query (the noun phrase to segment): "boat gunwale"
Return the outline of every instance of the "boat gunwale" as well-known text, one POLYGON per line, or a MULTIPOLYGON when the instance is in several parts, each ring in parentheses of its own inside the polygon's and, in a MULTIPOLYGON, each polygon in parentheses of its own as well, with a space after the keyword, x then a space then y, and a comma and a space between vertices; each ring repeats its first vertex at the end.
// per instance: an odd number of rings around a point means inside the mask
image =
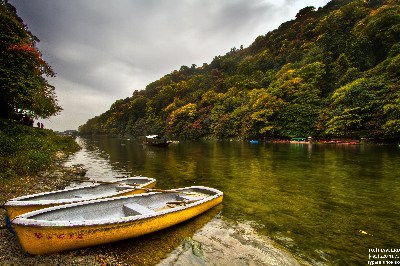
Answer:
POLYGON ((145 179, 149 180, 148 182, 119 191, 113 193, 105 194, 99 197, 94 194, 92 197, 80 198, 67 198, 55 200, 54 199, 44 200, 29 200, 29 199, 40 196, 44 196, 56 194, 62 192, 71 192, 71 191, 100 186, 104 185, 93 180, 94 184, 92 184, 63 189, 54 191, 50 191, 33 194, 27 195, 22 196, 10 199, 4 205, 5 207, 22 206, 30 206, 37 205, 42 206, 58 204, 68 204, 80 202, 85 201, 89 201, 102 198, 108 197, 112 197, 112 195, 117 195, 122 194, 139 189, 143 189, 151 184, 156 182, 156 178, 136 176, 138 177, 133 177, 122 179, 115 181, 116 184, 122 181, 134 179, 145 179))
POLYGON ((101 226, 121 224, 139 221, 149 219, 155 217, 159 217, 163 215, 181 211, 203 204, 223 196, 223 192, 213 188, 202 186, 191 186, 173 190, 179 192, 180 190, 191 189, 201 189, 214 192, 216 195, 210 195, 204 198, 191 203, 187 203, 183 206, 179 206, 165 210, 155 211, 154 213, 144 214, 140 214, 132 216, 126 216, 113 218, 94 220, 71 221, 67 220, 52 221, 31 219, 30 217, 40 214, 60 209, 85 205, 95 203, 120 200, 136 197, 144 197, 164 193, 166 192, 152 192, 111 198, 107 198, 80 202, 51 207, 30 212, 15 217, 12 222, 13 225, 25 227, 38 227, 42 228, 51 227, 63 228, 78 227, 101 226))

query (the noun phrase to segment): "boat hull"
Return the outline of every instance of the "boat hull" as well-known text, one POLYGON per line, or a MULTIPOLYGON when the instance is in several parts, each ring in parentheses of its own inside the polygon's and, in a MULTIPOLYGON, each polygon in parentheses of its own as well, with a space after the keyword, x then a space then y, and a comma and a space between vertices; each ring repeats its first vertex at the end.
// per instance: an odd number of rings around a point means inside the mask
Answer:
POLYGON ((204 202, 186 207, 180 207, 173 211, 169 212, 165 212, 161 211, 159 215, 142 215, 137 219, 116 222, 114 223, 103 224, 60 226, 47 226, 27 225, 22 222, 13 223, 13 228, 17 235, 22 248, 28 253, 37 255, 51 253, 80 248, 103 244, 140 236, 160 230, 177 224, 192 218, 206 211, 222 202, 223 197, 222 192, 220 195, 204 202))
MULTIPOLYGON (((116 193, 112 195, 104 197, 100 196, 98 197, 94 196, 90 198, 86 199, 84 198, 80 199, 76 198, 76 199, 57 200, 35 201, 29 201, 19 200, 18 198, 8 201, 4 206, 6 210, 10 220, 13 220, 15 217, 25 213, 34 211, 42 209, 61 205, 66 204, 88 200, 92 200, 98 198, 103 198, 114 197, 125 196, 143 193, 148 189, 154 188, 156 184, 155 179, 149 179, 154 181, 149 182, 142 186, 139 186, 135 189, 128 190, 127 192, 116 193)), ((24 196, 26 197, 40 195, 46 195, 53 194, 66 191, 67 190, 61 190, 59 191, 49 192, 32 195, 24 196)))
POLYGON ((147 146, 158 147, 163 147, 165 148, 169 146, 172 142, 162 142, 158 143, 150 142, 144 142, 143 144, 147 146))

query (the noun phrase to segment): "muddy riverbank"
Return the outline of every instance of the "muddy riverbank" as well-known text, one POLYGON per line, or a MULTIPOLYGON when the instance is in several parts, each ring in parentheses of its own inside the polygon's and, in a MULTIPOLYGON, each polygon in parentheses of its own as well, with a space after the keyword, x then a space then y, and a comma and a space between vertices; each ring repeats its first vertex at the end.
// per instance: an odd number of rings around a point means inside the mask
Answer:
MULTIPOLYGON (((0 209, 1 220, 0 225, 0 265, 150 265, 246 265, 300 265, 305 264, 297 260, 290 254, 275 245, 272 241, 256 234, 250 225, 230 222, 223 220, 219 214, 224 205, 219 205, 200 216, 176 226, 163 230, 163 234, 155 233, 141 237, 100 246, 48 255, 32 256, 22 251, 15 236, 5 228, 5 209, 0 209)), ((8 199, 23 195, 65 188, 71 184, 83 179, 85 171, 80 166, 66 167, 64 163, 66 158, 60 155, 58 161, 53 167, 34 176, 23 177, 12 182, 4 182, 0 200, 2 205, 8 199)))

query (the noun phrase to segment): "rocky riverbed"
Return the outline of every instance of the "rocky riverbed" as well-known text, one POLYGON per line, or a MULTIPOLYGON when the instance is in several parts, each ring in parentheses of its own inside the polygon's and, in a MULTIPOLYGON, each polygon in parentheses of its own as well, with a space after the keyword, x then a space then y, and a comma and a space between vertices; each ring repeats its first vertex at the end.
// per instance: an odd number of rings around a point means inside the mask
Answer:
POLYGON ((300 262, 284 250, 277 248, 272 241, 264 237, 259 236, 249 224, 239 223, 231 223, 217 217, 215 217, 202 228, 195 233, 192 238, 186 238, 179 247, 166 258, 160 262, 158 266, 179 266, 189 265, 193 266, 210 265, 303 265, 307 264, 304 262, 300 262))
MULTIPOLYGON (((94 247, 48 255, 33 256, 23 252, 18 243, 17 237, 8 230, 5 225, 5 210, 0 208, 0 265, 83 265, 87 266, 92 265, 158 265, 162 266, 183 265, 305 265, 306 263, 298 260, 270 240, 260 236, 248 224, 232 223, 224 220, 219 214, 223 206, 219 205, 207 212, 187 222, 164 230, 162 234, 154 233, 141 237, 94 247)), ((65 157, 59 153, 59 160, 49 169, 34 176, 21 177, 17 180, 2 181, 2 188, 0 198, 1 206, 8 199, 24 195, 60 189, 64 188, 85 178, 85 170, 80 166, 67 167, 64 165, 65 157)))

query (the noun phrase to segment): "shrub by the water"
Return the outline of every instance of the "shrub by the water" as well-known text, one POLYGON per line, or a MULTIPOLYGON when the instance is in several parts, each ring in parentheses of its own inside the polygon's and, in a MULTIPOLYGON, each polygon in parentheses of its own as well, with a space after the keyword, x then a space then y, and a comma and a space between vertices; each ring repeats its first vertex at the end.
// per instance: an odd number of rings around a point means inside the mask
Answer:
POLYGON ((79 146, 72 137, 60 136, 51 130, 43 129, 17 124, 9 120, 0 120, 0 178, 8 178, 23 175, 34 174, 49 167, 54 162, 56 151, 62 151, 66 153, 77 151, 79 146))

